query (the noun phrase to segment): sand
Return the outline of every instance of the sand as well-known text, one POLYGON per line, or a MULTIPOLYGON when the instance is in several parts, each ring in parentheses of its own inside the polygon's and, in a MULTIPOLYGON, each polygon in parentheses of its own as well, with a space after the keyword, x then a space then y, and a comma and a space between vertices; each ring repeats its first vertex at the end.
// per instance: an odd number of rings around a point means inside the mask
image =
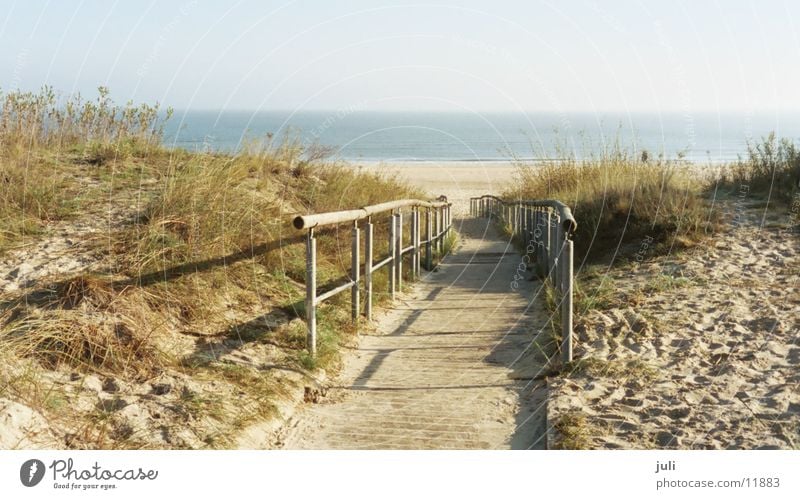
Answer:
POLYGON ((441 162, 406 162, 376 163, 372 162, 356 163, 357 168, 399 175, 413 185, 425 190, 433 197, 444 195, 454 202, 454 215, 467 214, 469 209, 469 198, 489 194, 499 195, 507 186, 514 182, 515 166, 507 162, 478 162, 445 161, 441 162))
POLYGON ((616 307, 577 314, 575 358, 595 363, 595 370, 577 369, 566 376, 549 379, 548 417, 552 444, 593 448, 772 449, 797 448, 800 444, 800 256, 798 235, 771 223, 759 229, 761 211, 751 210, 739 214, 742 223, 714 236, 701 247, 670 257, 645 259, 640 265, 608 272, 604 277, 617 292, 616 307), (563 440, 566 432, 573 441, 563 440))
MULTIPOLYGON (((621 297, 610 309, 588 312, 576 311, 576 358, 598 360, 600 365, 630 365, 636 366, 620 376, 578 370, 564 377, 549 377, 548 415, 553 447, 563 438, 558 424, 577 414, 584 427, 579 428, 583 445, 593 448, 797 448, 800 444, 800 254, 797 233, 789 234, 776 225, 759 228, 760 211, 731 209, 730 218, 737 214, 740 224, 720 233, 696 249, 670 257, 648 258, 633 268, 614 269, 607 274, 621 297), (669 287, 652 285, 667 280, 669 287)), ((103 208, 78 220, 56 222, 44 236, 0 257, 0 294, 6 303, 42 282, 94 271, 104 271, 107 263, 92 242, 135 213, 134 200, 109 212, 103 208)), ((98 403, 114 402, 119 417, 152 447, 202 447, 204 443, 188 430, 164 441, 151 408, 164 402, 175 403, 183 391, 203 393, 210 388, 195 380, 179 376, 160 381, 170 392, 153 397, 151 383, 121 385, 120 391, 109 392, 97 377, 52 372, 52 381, 82 413, 95 411, 98 403)), ((398 174, 435 196, 444 194, 454 202, 456 215, 467 213, 469 197, 500 192, 514 180, 514 167, 507 163, 427 163, 361 164, 356 167, 398 174)), ((0 448, 27 447, 56 447, 64 445, 64 430, 44 420, 42 414, 22 401, 2 400, 0 404, 0 448)), ((260 447, 276 423, 249 429, 235 443, 240 447, 260 447)), ((302 399, 303 380, 287 379, 285 384, 297 386, 278 403, 285 418, 302 399)), ((243 352, 257 360, 270 355, 257 352, 243 352)))

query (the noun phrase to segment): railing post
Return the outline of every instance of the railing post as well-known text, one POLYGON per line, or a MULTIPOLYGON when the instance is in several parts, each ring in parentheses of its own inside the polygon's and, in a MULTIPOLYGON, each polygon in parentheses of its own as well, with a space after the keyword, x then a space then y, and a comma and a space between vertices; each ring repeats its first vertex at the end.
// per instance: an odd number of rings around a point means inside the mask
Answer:
POLYGON ((389 279, 388 284, 389 291, 393 300, 395 299, 396 292, 395 287, 395 277, 396 267, 395 262, 397 258, 396 251, 396 227, 397 225, 396 220, 397 214, 392 214, 389 225, 389 253, 392 259, 388 266, 387 270, 389 279))
POLYGON ((434 247, 439 255, 439 259, 441 256, 441 244, 440 246, 441 239, 439 236, 441 232, 441 207, 436 207, 434 215, 435 217, 435 243, 434 247))
POLYGON ((572 345, 573 313, 573 241, 565 239, 562 252, 562 257, 563 274, 562 279, 563 285, 562 308, 562 360, 564 364, 571 362, 573 358, 572 345))
POLYGON ((542 213, 542 217, 544 226, 543 233, 543 242, 545 257, 543 261, 544 269, 544 273, 547 279, 551 279, 551 269, 553 253, 551 243, 552 236, 551 217, 551 213, 549 209, 545 209, 542 213))
POLYGON ((432 238, 432 217, 431 208, 427 208, 425 217, 426 221, 426 249, 425 247, 426 255, 425 257, 426 261, 426 270, 430 271, 433 269, 432 262, 433 243, 432 238))
POLYGON ((533 238, 535 249, 535 253, 537 272, 537 276, 542 277, 546 275, 546 268, 545 257, 546 253, 544 245, 543 214, 541 208, 536 207, 533 214, 534 218, 533 234, 533 238))
POLYGON ((526 249, 530 243, 531 244, 533 240, 534 220, 534 207, 528 207, 526 221, 527 226, 526 249))
POLYGON ((307 350, 312 357, 316 356, 316 239, 314 238, 313 229, 309 229, 307 234, 306 247, 306 298, 305 303, 306 311, 307 333, 307 350))
POLYGON ((372 278, 373 256, 373 241, 374 231, 372 222, 370 217, 365 226, 365 274, 364 278, 365 282, 365 315, 368 320, 371 320, 372 316, 372 289, 373 285, 372 278))
POLYGON ((412 254, 412 268, 411 272, 414 279, 419 278, 419 212, 417 207, 412 208, 411 234, 413 247, 412 254))
POLYGON ((440 218, 441 222, 440 227, 438 245, 439 243, 439 261, 441 261, 443 255, 445 238, 446 224, 446 206, 442 206, 440 209, 440 218))
POLYGON ((522 204, 522 240, 523 248, 527 248, 528 243, 529 217, 529 206, 522 204))
POLYGON ((552 232, 553 230, 552 241, 553 254, 552 273, 552 283, 558 293, 561 291, 560 284, 560 272, 559 261, 561 248, 563 243, 560 238, 559 229, 559 216, 554 212, 551 216, 552 232))
POLYGON ((403 248, 403 219, 402 212, 398 211, 397 216, 396 245, 396 253, 397 257, 395 261, 396 267, 396 277, 397 291, 402 293, 402 279, 403 281, 402 270, 403 256, 402 252, 403 248))
POLYGON ((353 321, 357 322, 360 312, 360 290, 359 286, 360 282, 360 232, 357 221, 355 222, 352 232, 351 263, 351 277, 353 284, 351 291, 351 316, 353 321))

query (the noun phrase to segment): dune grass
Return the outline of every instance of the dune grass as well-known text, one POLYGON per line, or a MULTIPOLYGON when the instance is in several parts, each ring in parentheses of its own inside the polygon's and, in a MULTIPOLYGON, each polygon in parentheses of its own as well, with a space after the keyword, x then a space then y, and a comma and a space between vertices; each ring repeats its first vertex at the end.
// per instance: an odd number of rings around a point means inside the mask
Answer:
MULTIPOLYGON (((317 212, 356 207, 403 197, 425 196, 397 179, 363 172, 317 157, 312 165, 297 163, 296 149, 281 145, 261 153, 231 156, 207 154, 185 155, 160 174, 162 180, 133 223, 121 227, 108 238, 102 238, 97 245, 109 252, 117 274, 98 277, 85 275, 59 283, 43 294, 42 303, 20 304, 18 310, 26 309, 25 318, 8 324, 9 336, 31 338, 32 331, 43 334, 43 339, 28 343, 54 366, 62 361, 74 366, 117 367, 104 342, 105 330, 90 334, 102 344, 96 345, 83 336, 59 344, 42 326, 49 320, 63 330, 92 331, 90 318, 82 329, 62 322, 64 312, 79 307, 85 312, 138 317, 135 329, 154 331, 164 322, 213 335, 233 327, 226 317, 231 306, 248 315, 278 307, 290 316, 302 315, 302 284, 305 277, 305 255, 302 235, 289 224, 295 212, 317 212), (26 315, 34 310, 45 315, 35 320, 26 315)), ((350 226, 341 232, 338 227, 318 232, 319 286, 348 275, 350 263, 350 226)), ((314 366, 325 366, 333 358, 340 333, 353 332, 344 315, 322 309, 320 326, 324 353, 314 366)), ((377 224, 376 240, 386 240, 386 224, 377 224)), ((378 277, 376 287, 384 282, 378 277)))
POLYGON ((785 138, 779 140, 773 132, 759 141, 748 144, 747 156, 723 167, 709 189, 729 194, 738 194, 744 191, 748 195, 763 199, 771 206, 780 209, 791 207, 800 197, 800 151, 793 142, 785 138))
MULTIPOLYGON (((310 359, 305 351, 304 299, 305 253, 303 234, 289 224, 294 214, 347 209, 405 197, 423 198, 427 196, 397 178, 363 171, 331 158, 329 149, 301 142, 295 133, 250 142, 236 154, 194 153, 160 146, 165 115, 155 106, 114 105, 103 88, 95 101, 56 98, 49 88, 39 93, 11 93, 0 96, 0 182, 12 188, 0 188, 0 250, 16 247, 22 240, 41 238, 48 224, 71 217, 82 219, 116 209, 127 216, 92 242, 97 253, 105 255, 100 271, 45 279, 0 305, 0 348, 8 361, 0 373, 10 396, 24 392, 20 377, 11 374, 19 365, 29 366, 25 379, 44 384, 59 371, 139 384, 164 376, 177 386, 185 383, 204 384, 173 395, 175 411, 164 424, 189 427, 208 446, 232 446, 235 432, 254 420, 274 414, 274 397, 290 387, 274 373, 284 370, 311 376, 314 369, 336 370, 342 348, 362 324, 351 324, 347 297, 335 297, 318 309, 318 358, 310 359)), ((115 399, 85 415, 76 410, 70 393, 55 419, 70 429, 67 446, 97 448, 135 448, 150 445, 117 414, 125 405, 115 399)), ((350 264, 350 224, 318 230, 318 286, 323 287, 348 275, 350 264)), ((27 397, 24 402, 55 418, 52 396, 27 397)), ((375 274, 376 303, 387 297, 385 272, 375 274)), ((388 224, 376 219, 376 241, 387 241, 388 224)), ((376 259, 386 250, 378 243, 376 259)))
POLYGON ((47 223, 67 218, 80 212, 96 197, 93 186, 82 183, 75 173, 79 170, 86 174, 85 168, 98 167, 112 168, 132 159, 152 159, 166 153, 160 146, 164 125, 172 110, 160 111, 159 106, 127 104, 120 106, 114 104, 106 88, 100 86, 96 100, 86 101, 78 94, 60 99, 49 86, 38 92, 14 91, 0 94, 0 252, 15 246, 27 236, 35 237, 43 231, 47 223))
POLYGON ((13 91, 0 95, 0 146, 4 151, 23 156, 41 147, 56 150, 70 149, 85 152, 88 160, 99 159, 113 151, 114 155, 125 154, 149 154, 150 149, 160 149, 164 124, 171 116, 173 110, 169 109, 161 115, 159 105, 125 103, 122 107, 113 102, 106 87, 98 87, 98 97, 91 101, 86 100, 78 93, 60 99, 50 87, 44 86, 39 92, 13 91))
POLYGON ((575 235, 576 257, 587 262, 629 261, 635 259, 642 246, 646 243, 649 256, 692 245, 715 229, 717 220, 703 194, 704 184, 689 173, 689 165, 677 161, 647 160, 619 148, 603 156, 581 160, 572 158, 557 162, 539 163, 519 163, 514 185, 503 194, 506 199, 557 199, 569 205, 578 223, 578 229, 575 235))

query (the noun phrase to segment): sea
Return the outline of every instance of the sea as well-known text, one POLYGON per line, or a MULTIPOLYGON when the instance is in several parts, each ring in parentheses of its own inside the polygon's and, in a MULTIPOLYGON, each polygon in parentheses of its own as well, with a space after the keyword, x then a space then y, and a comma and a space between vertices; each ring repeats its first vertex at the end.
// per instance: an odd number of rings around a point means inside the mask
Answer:
POLYGON ((358 162, 489 162, 521 160, 558 160, 566 157, 589 158, 618 150, 640 158, 644 150, 650 158, 683 159, 699 163, 727 162, 747 155, 748 148, 772 133, 795 142, 800 138, 800 113, 621 113, 489 112, 485 113, 374 111, 346 109, 329 111, 178 111, 165 125, 164 145, 196 151, 234 152, 247 148, 275 145, 288 138, 303 146, 325 150, 335 158, 358 162))

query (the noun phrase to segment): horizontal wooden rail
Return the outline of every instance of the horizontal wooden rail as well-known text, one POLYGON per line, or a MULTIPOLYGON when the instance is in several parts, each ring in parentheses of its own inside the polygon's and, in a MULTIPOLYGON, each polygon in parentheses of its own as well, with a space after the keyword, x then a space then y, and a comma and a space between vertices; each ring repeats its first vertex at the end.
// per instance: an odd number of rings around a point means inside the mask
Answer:
POLYGON ((565 204, 556 200, 514 200, 510 201, 491 195, 486 195, 479 197, 471 198, 470 203, 471 211, 474 215, 478 213, 476 208, 480 202, 484 202, 486 207, 493 207, 499 204, 500 205, 508 206, 512 205, 532 207, 550 208, 556 211, 564 226, 564 230, 571 234, 577 229, 577 223, 574 218, 569 207, 565 204), (476 201, 478 203, 473 205, 476 201))
POLYGON ((360 315, 360 297, 362 282, 365 293, 364 314, 368 320, 372 318, 373 273, 386 266, 389 276, 389 292, 393 299, 402 286, 404 256, 410 255, 410 275, 412 279, 420 277, 422 266, 422 247, 425 249, 425 269, 433 270, 434 246, 440 258, 445 248, 444 240, 452 229, 451 205, 443 195, 436 201, 409 199, 393 201, 350 210, 295 216, 291 222, 299 230, 306 230, 306 293, 307 349, 312 356, 316 356, 316 310, 321 302, 349 289, 351 293, 352 318, 355 323, 360 315), (348 281, 317 296, 316 238, 314 228, 341 223, 352 223, 351 269, 348 281), (373 216, 389 214, 388 256, 377 262, 373 261, 375 246, 373 216), (403 246, 403 211, 410 215, 410 245, 403 246), (358 223, 363 220, 367 221, 362 225, 365 232, 364 278, 361 278, 360 233, 362 229, 358 223), (420 238, 424 229, 425 239, 420 238), (424 213, 424 224, 420 218, 424 213))
POLYGON ((411 199, 406 199, 368 206, 357 209, 308 215, 296 216, 293 220, 293 224, 296 229, 308 229, 326 225, 351 222, 361 220, 379 213, 415 207, 430 208, 439 208, 452 205, 444 201, 435 201, 431 202, 427 201, 411 199))
POLYGON ((562 333, 562 359, 564 363, 572 361, 573 303, 574 278, 573 271, 573 235, 577 228, 577 224, 568 206, 556 200, 507 200, 491 195, 470 198, 470 212, 472 216, 495 218, 510 227, 511 233, 521 242, 525 249, 523 258, 534 259, 539 277, 549 280, 556 292, 560 305, 562 333))

